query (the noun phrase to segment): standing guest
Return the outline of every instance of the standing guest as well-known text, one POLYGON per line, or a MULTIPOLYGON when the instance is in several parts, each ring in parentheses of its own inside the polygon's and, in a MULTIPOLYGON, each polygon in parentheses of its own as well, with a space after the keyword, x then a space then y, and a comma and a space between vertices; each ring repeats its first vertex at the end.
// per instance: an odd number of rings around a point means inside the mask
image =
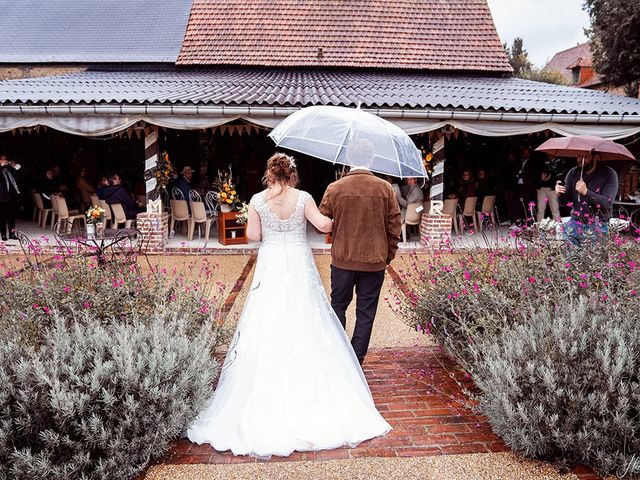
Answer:
POLYGON ((137 203, 133 197, 125 188, 122 184, 121 179, 118 174, 113 174, 109 176, 109 186, 103 190, 103 198, 109 205, 116 204, 121 204, 125 213, 127 219, 135 219, 137 215, 138 211, 137 203))
POLYGON ((81 210, 83 211, 88 208, 91 204, 90 196, 96 193, 96 189, 87 181, 87 169, 83 167, 79 170, 79 175, 76 180, 76 187, 80 197, 81 210))
POLYGON ((189 166, 185 166, 182 171, 180 176, 175 183, 174 187, 178 189, 182 193, 183 197, 182 199, 188 202, 190 198, 189 193, 191 189, 191 178, 192 180, 194 170, 189 166))
POLYGON ((544 218, 547 206, 549 206, 553 219, 557 222, 561 221, 558 199, 558 194, 555 189, 556 180, 553 175, 548 162, 544 161, 540 170, 537 192, 537 223, 541 222, 544 218))
POLYGON ((554 190, 561 195, 560 201, 571 206, 571 217, 565 228, 565 234, 572 243, 579 245, 586 234, 591 233, 601 236, 608 234, 608 222, 612 216, 613 202, 618 192, 618 175, 612 168, 600 164, 600 157, 598 153, 593 152, 577 158, 578 165, 570 170, 567 174, 564 183, 558 181, 554 190))
POLYGON ((15 231, 15 224, 16 212, 18 208, 20 191, 14 174, 20 169, 20 165, 10 162, 8 158, 5 154, 0 154, 0 233, 3 241, 7 241, 7 227, 8 229, 8 238, 18 240, 15 231))
POLYGON ((529 208, 531 203, 535 202, 537 181, 536 169, 528 147, 523 147, 521 155, 521 161, 520 168, 517 175, 517 197, 519 202, 518 209, 518 220, 525 222, 528 217, 529 208))

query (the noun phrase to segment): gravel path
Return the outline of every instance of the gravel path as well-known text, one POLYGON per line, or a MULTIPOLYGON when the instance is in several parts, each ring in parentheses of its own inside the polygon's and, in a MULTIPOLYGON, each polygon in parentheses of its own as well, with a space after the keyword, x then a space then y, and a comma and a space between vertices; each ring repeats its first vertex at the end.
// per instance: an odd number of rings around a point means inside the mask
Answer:
POLYGON ((348 460, 340 460, 260 463, 229 465, 177 465, 153 466, 147 474, 144 480, 244 480, 248 479, 291 480, 303 479, 388 480, 502 480, 557 479, 570 480, 579 478, 572 474, 562 475, 553 467, 545 463, 522 460, 511 453, 455 455, 412 458, 368 458, 348 460))

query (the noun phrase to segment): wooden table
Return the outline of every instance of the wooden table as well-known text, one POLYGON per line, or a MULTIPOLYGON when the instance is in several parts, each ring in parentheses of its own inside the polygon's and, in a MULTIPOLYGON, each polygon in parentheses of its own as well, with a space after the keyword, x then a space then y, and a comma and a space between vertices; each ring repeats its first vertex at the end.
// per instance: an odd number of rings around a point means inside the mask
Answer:
POLYGON ((218 216, 218 241, 223 245, 232 245, 247 244, 248 242, 246 234, 246 224, 238 224, 237 221, 238 212, 221 212, 218 216))

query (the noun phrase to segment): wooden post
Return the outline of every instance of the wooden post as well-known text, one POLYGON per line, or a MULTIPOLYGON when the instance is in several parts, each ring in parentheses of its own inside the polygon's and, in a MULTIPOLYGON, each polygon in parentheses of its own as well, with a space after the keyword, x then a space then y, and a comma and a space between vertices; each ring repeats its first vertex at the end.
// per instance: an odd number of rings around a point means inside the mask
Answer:
POLYGON ((138 226, 145 238, 145 246, 147 253, 163 253, 168 239, 168 214, 163 211, 160 198, 156 188, 157 182, 155 175, 155 170, 158 164, 159 152, 159 134, 157 125, 145 128, 144 148, 146 200, 146 211, 138 214, 137 218, 138 226))

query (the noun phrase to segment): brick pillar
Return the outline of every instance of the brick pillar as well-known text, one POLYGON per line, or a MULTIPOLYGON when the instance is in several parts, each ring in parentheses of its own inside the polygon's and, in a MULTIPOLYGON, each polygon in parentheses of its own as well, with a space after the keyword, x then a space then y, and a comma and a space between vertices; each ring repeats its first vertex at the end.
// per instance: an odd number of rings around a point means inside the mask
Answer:
POLYGON ((137 225, 144 237, 144 243, 143 247, 146 253, 151 254, 157 254, 164 253, 168 239, 168 230, 169 216, 167 212, 159 213, 152 213, 144 212, 137 215, 137 225))
POLYGON ((438 249, 449 245, 452 226, 452 216, 445 214, 441 214, 423 213, 420 227, 421 243, 424 247, 432 249, 438 249))

